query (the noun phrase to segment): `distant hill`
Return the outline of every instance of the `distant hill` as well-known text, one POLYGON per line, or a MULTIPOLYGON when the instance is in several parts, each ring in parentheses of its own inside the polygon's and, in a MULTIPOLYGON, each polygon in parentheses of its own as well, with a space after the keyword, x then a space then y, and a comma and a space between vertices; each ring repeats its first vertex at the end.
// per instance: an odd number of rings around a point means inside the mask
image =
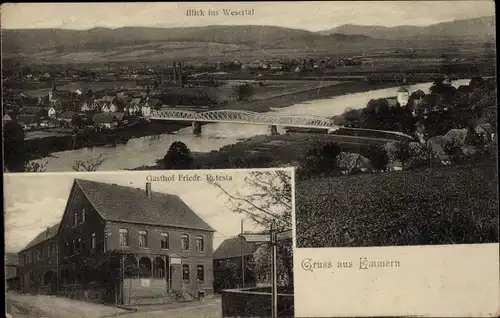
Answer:
POLYGON ((54 49, 60 52, 91 50, 101 51, 106 50, 112 50, 118 47, 148 44, 158 42, 197 42, 262 46, 274 46, 278 43, 282 43, 302 45, 313 44, 320 42, 343 41, 360 41, 369 40, 368 36, 330 34, 325 36, 311 31, 270 26, 208 26, 204 27, 168 28, 138 27, 125 27, 116 29, 96 28, 84 30, 50 29, 2 29, 2 51, 9 53, 18 53, 37 52, 54 49))
POLYGON ((495 38, 495 16, 487 16, 478 18, 439 23, 423 27, 406 25, 393 27, 373 26, 356 25, 348 24, 339 26, 335 28, 318 32, 318 34, 327 35, 337 33, 348 35, 362 35, 374 38, 381 39, 401 40, 418 37, 433 38, 437 38, 450 37, 454 38, 475 37, 479 39, 495 38))

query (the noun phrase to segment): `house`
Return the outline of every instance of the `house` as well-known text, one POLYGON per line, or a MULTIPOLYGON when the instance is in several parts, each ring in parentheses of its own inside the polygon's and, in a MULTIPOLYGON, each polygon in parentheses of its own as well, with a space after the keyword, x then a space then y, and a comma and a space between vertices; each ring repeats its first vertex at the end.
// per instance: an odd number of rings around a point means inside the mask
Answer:
POLYGON ((53 128, 58 127, 60 126, 60 122, 53 118, 48 118, 40 120, 39 125, 40 127, 45 128, 53 128))
POLYGON ((24 114, 29 115, 34 115, 37 119, 47 116, 47 110, 44 109, 44 107, 30 106, 23 108, 21 112, 24 114))
POLYGON ((58 249, 56 238, 57 232, 59 227, 59 223, 49 227, 41 232, 27 245, 18 253, 19 264, 18 271, 20 279, 20 290, 25 293, 44 293, 55 294, 57 287, 57 273, 58 261, 57 257, 58 249))
POLYGON ((36 115, 28 115, 22 114, 17 118, 17 122, 26 130, 31 130, 32 128, 36 128, 38 125, 37 120, 38 122, 38 119, 36 115))
POLYGON ((109 129, 117 127, 122 121, 124 117, 124 113, 112 113, 106 112, 108 113, 97 113, 92 117, 92 121, 93 121, 96 127, 103 128, 107 128, 109 129))
POLYGON ((47 111, 48 117, 55 118, 56 114, 57 113, 55 108, 52 106, 48 108, 47 111))
POLYGON ((91 109, 90 104, 91 103, 87 101, 83 101, 80 106, 80 111, 85 112, 89 112, 91 109))
POLYGON ((151 183, 146 183, 145 189, 141 189, 79 179, 75 179, 73 183, 61 221, 57 237, 57 245, 59 249, 59 295, 80 299, 103 301, 124 304, 134 304, 163 301, 172 291, 180 291, 184 294, 193 296, 213 294, 213 280, 212 276, 213 256, 212 244, 214 230, 177 196, 152 191, 151 183), (99 261, 108 258, 109 262, 99 261))
POLYGON ((67 123, 70 123, 76 115, 76 112, 72 111, 66 111, 62 113, 58 116, 58 118, 59 120, 67 123))
POLYGON ((475 127, 475 132, 485 140, 490 142, 491 141, 495 141, 496 139, 496 129, 494 126, 489 123, 482 123, 484 124, 480 124, 475 127))
POLYGON ((111 102, 109 102, 103 101, 105 102, 100 102, 100 108, 101 112, 106 113, 112 113, 117 111, 118 109, 115 103, 111 102))
POLYGON ((268 68, 272 70, 281 70, 282 68, 282 64, 280 62, 276 61, 272 61, 268 63, 268 68))
POLYGON ((233 237, 224 240, 215 251, 213 255, 214 281, 214 291, 219 292, 224 289, 230 289, 241 288, 243 283, 242 270, 242 257, 246 266, 245 265, 244 280, 245 287, 251 287, 256 286, 256 276, 255 274, 249 265, 253 262, 254 253, 257 251, 259 246, 254 243, 251 243, 239 237, 233 237))
POLYGON ((470 144, 473 140, 474 137, 472 133, 469 129, 463 128, 465 129, 452 129, 442 136, 435 136, 429 139, 430 145, 437 158, 444 164, 450 164, 450 158, 445 149, 446 144, 451 143, 455 143, 460 146, 460 147, 464 153, 472 153, 474 150, 470 144))
POLYGON ((143 106, 142 99, 143 98, 133 98, 128 104, 128 111, 130 115, 136 114, 140 113, 141 109, 142 104, 143 106))
POLYGON ((3 121, 4 123, 12 120, 11 116, 8 115, 10 114, 5 114, 3 117, 3 121))
POLYGON ((6 289, 9 290, 18 290, 19 288, 19 281, 18 270, 19 262, 17 253, 5 253, 4 257, 5 265, 5 271, 6 289))

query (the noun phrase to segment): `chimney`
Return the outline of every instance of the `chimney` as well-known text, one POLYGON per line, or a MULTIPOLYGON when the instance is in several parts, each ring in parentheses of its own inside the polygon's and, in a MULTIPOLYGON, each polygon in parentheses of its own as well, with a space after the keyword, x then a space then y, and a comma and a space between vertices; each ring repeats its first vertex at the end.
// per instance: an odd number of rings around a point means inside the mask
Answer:
POLYGON ((49 228, 47 228, 46 233, 46 237, 49 237, 50 236, 50 232, 49 228))
POLYGON ((149 199, 151 199, 152 195, 151 184, 152 183, 148 182, 146 184, 146 197, 149 199))

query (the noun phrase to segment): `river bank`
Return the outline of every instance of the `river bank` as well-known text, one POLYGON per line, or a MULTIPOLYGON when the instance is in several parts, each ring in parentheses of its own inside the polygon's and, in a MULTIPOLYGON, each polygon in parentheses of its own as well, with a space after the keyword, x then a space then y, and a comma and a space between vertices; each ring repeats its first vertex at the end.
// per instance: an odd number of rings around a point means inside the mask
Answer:
POLYGON ((258 100, 240 103, 236 102, 225 105, 222 109, 226 109, 241 110, 259 112, 268 112, 275 108, 282 108, 301 103, 314 101, 314 100, 330 98, 338 96, 363 92, 380 89, 389 88, 394 86, 394 82, 380 82, 372 83, 365 81, 356 81, 354 82, 337 83, 330 86, 324 86, 317 88, 308 89, 298 92, 277 96, 262 100, 258 100))
MULTIPOLYGON (((47 163, 47 171, 55 172, 69 171, 76 160, 92 160, 100 156, 105 159, 99 170, 106 171, 125 169, 150 169, 157 168, 157 161, 164 157, 172 143, 176 141, 182 142, 195 154, 203 156, 214 153, 225 147, 239 143, 245 140, 255 141, 255 145, 242 148, 249 151, 241 152, 241 166, 246 165, 245 159, 250 157, 249 153, 256 157, 260 156, 258 150, 266 147, 258 145, 258 138, 253 140, 253 136, 261 136, 269 133, 267 125, 261 125, 230 123, 210 123, 203 126, 201 135, 193 135, 191 127, 186 127, 174 132, 131 139, 125 144, 119 144, 114 146, 85 148, 77 150, 65 151, 52 153, 50 157, 34 161, 38 163, 47 163)), ((273 108, 271 114, 278 115, 315 116, 330 117, 342 114, 347 109, 357 109, 364 108, 370 100, 394 95, 399 86, 376 89, 371 85, 358 83, 353 86, 340 86, 345 93, 344 89, 353 90, 365 86, 368 90, 363 92, 342 94, 329 98, 317 99, 318 95, 313 95, 316 99, 284 107, 288 104, 277 99, 282 107, 273 108)), ((411 91, 419 90, 427 91, 432 84, 432 82, 411 85, 411 91)), ((225 155, 227 159, 213 159, 221 162, 234 162, 235 150, 225 155)), ((203 166, 218 166, 219 164, 208 159, 203 159, 203 166)), ((471 80, 454 80, 454 86, 465 85, 471 80)), ((294 153, 296 145, 290 144, 283 152, 294 153)), ((278 127, 278 132, 284 136, 283 127, 278 127)), ((274 141, 269 145, 283 141, 266 140, 262 142, 274 141)), ((220 166, 234 166, 235 164, 224 163, 220 166)), ((270 136, 261 138, 286 138, 278 136, 279 137, 270 136)), ((306 96, 313 93, 307 92, 299 95, 306 96)), ((267 152, 274 156, 275 150, 267 152)), ((269 163, 272 158, 263 160, 269 163)), ((338 90, 334 86, 333 91, 338 90)), ((221 154, 216 156, 225 157, 221 154)))
MULTIPOLYGON (((51 156, 52 152, 68 151, 90 147, 109 146, 113 146, 119 144, 124 144, 132 138, 137 138, 162 134, 170 134, 186 127, 190 127, 190 123, 178 122, 152 122, 148 124, 144 123, 134 127, 104 134, 98 133, 81 133, 74 135, 69 134, 65 135, 58 135, 42 138, 31 138, 25 140, 25 146, 29 160, 33 160, 51 156)), ((229 109, 259 112, 268 112, 275 108, 284 108, 295 104, 360 92, 389 87, 393 86, 393 83, 384 82, 376 83, 360 82, 348 82, 315 88, 255 101, 230 103, 219 109, 229 109)))
MULTIPOLYGON (((315 133, 289 133, 291 134, 273 135, 260 135, 241 140, 234 144, 224 146, 219 149, 207 153, 195 152, 192 153, 194 158, 191 169, 220 169, 243 168, 265 168, 289 166, 297 165, 302 159, 308 149, 316 143, 333 142, 340 144, 344 152, 362 153, 372 146, 381 146, 389 142, 393 141, 393 139, 386 138, 332 134, 315 133)), ((154 165, 146 165, 129 170, 164 170, 163 159, 159 158, 154 165)))
POLYGON ((46 137, 38 138, 25 138, 25 151, 29 160, 41 159, 45 157, 49 157, 55 152, 74 150, 85 148, 89 148, 107 146, 115 146, 121 144, 126 144, 130 139, 175 132, 192 124, 184 122, 156 122, 154 123, 142 123, 132 127, 126 127, 119 129, 106 132, 83 132, 75 134, 67 134, 55 133, 46 137))

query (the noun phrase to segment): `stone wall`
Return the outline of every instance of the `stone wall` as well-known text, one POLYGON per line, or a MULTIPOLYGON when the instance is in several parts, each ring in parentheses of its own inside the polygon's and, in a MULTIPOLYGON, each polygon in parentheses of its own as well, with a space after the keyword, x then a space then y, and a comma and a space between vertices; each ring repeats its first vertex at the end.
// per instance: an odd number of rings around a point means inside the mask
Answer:
MULTIPOLYGON (((271 295, 270 288, 249 288, 251 289, 229 290, 225 290, 221 292, 222 296, 222 311, 223 317, 271 317, 271 295), (265 290, 267 292, 261 292, 265 290)), ((278 294, 278 317, 294 317, 294 294, 278 294)))
POLYGON ((124 279, 123 288, 123 304, 162 304, 171 301, 167 287, 167 283, 166 279, 154 279, 128 278, 124 279))

